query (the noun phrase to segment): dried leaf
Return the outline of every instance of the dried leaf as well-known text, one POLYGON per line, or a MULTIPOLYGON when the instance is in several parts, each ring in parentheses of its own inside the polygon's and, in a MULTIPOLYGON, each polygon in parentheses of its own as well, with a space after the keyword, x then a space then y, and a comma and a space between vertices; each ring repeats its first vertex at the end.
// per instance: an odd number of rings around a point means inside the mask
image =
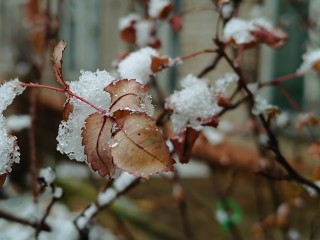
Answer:
POLYGON ((169 151, 165 143, 165 141, 160 131, 156 126, 154 119, 153 119, 144 113, 139 113, 132 113, 125 118, 123 127, 115 134, 114 139, 115 144, 112 148, 112 153, 114 160, 116 166, 137 176, 147 178, 152 174, 160 172, 173 170, 172 169, 173 160, 171 159, 169 151))
POLYGON ((109 93, 111 97, 111 101, 110 112, 114 112, 118 110, 127 110, 136 111, 140 110, 141 100, 141 94, 145 91, 142 85, 134 80, 131 80, 124 79, 113 82, 113 83, 108 85, 105 89, 105 91, 109 93))
POLYGON ((126 42, 129 43, 135 43, 136 41, 136 30, 134 26, 130 26, 128 27, 127 27, 121 30, 120 35, 121 39, 126 42))
POLYGON ((55 45, 52 56, 53 68, 54 73, 57 81, 67 89, 68 88, 68 84, 65 81, 63 77, 62 66, 63 60, 62 62, 63 53, 67 45, 67 42, 63 40, 61 40, 55 45))
POLYGON ((107 175, 112 176, 114 172, 114 166, 112 158, 111 149, 113 143, 112 138, 112 130, 115 122, 114 122, 113 118, 107 116, 103 116, 99 113, 92 114, 86 119, 85 126, 82 133, 84 149, 88 162, 91 166, 94 171, 98 171, 99 175, 103 176, 107 175))
POLYGON ((3 185, 5 182, 7 175, 7 173, 0 175, 0 190, 3 186, 3 185))
POLYGON ((171 17, 169 21, 171 27, 175 32, 179 32, 181 31, 183 27, 182 20, 182 16, 180 15, 175 15, 171 17))
POLYGON ((159 15, 159 18, 162 19, 166 19, 169 15, 171 12, 173 8, 173 4, 169 3, 171 4, 167 4, 162 10, 159 15))
POLYGON ((162 70, 163 69, 167 67, 168 67, 169 63, 169 58, 162 58, 154 56, 152 56, 151 65, 151 69, 153 73, 155 73, 162 70))
POLYGON ((171 138, 171 141, 178 156, 181 163, 188 163, 191 155, 192 148, 195 142, 199 135, 199 132, 190 127, 187 127, 185 131, 181 132, 178 136, 171 138))

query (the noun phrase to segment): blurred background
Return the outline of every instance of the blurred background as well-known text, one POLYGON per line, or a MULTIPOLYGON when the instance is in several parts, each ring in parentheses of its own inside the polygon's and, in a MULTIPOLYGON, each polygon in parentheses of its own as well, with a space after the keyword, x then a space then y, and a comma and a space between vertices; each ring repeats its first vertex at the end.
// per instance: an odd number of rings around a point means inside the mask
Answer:
MULTIPOLYGON (((196 144, 194 151, 194 160, 187 165, 176 165, 181 178, 178 182, 167 176, 153 178, 134 189, 128 196, 99 217, 100 222, 125 239, 184 239, 183 219, 179 208, 187 208, 190 227, 190 239, 307 239, 311 231, 318 232, 315 219, 320 218, 313 213, 318 203, 302 187, 283 181, 275 181, 255 174, 254 170, 261 160, 256 145, 256 137, 249 133, 250 126, 246 106, 242 106, 225 115, 221 121, 225 127, 215 133, 216 142, 203 139, 196 144), (292 202, 295 198, 307 203, 301 207, 293 207, 288 225, 267 227, 266 238, 260 237, 259 232, 254 226, 276 212, 281 203, 292 202), (219 202, 231 197, 241 210, 243 216, 240 223, 226 230, 215 218, 219 202), (185 201, 181 206, 173 192, 177 184, 183 187, 185 201), (293 228, 302 238, 288 238, 288 232, 293 228)), ((118 20, 133 11, 144 13, 139 0, 8 0, 0 0, 0 83, 17 77, 26 82, 37 82, 58 87, 51 69, 51 53, 55 40, 65 39, 69 43, 63 57, 63 72, 67 81, 77 80, 82 69, 92 71, 105 69, 110 72, 115 71, 114 62, 123 52, 135 49, 119 39, 118 20)), ((287 32, 288 40, 283 48, 275 50, 264 46, 254 48, 247 51, 241 64, 248 82, 265 81, 294 72, 300 67, 303 53, 320 47, 320 0, 242 0, 239 15, 244 18, 265 17, 287 32)), ((94 199, 104 180, 96 178, 85 165, 68 160, 56 151, 56 137, 65 98, 62 94, 39 90, 36 97, 38 102, 36 124, 37 161, 39 166, 51 166, 56 169, 58 182, 65 190, 64 202, 74 211, 78 211, 94 199), (74 170, 79 173, 71 175, 74 170)), ((175 14, 183 12, 183 30, 174 33, 167 22, 159 23, 158 33, 163 45, 161 52, 172 57, 182 56, 205 49, 214 48, 213 40, 216 30, 218 15, 212 0, 172 0, 175 14)), ((308 133, 295 130, 296 110, 276 88, 269 88, 263 93, 269 102, 278 106, 287 114, 286 129, 280 125, 275 129, 279 135, 284 153, 295 167, 311 178, 317 163, 305 152, 310 142, 308 133)), ((310 72, 303 77, 283 84, 303 112, 319 113, 320 91, 319 74, 310 72)), ((158 82, 165 96, 179 88, 179 80, 190 73, 197 74, 213 60, 211 55, 202 55, 163 71, 158 76, 158 82)), ((27 129, 17 133, 21 150, 21 164, 16 164, 10 177, 15 194, 30 190, 30 148, 27 129)), ((23 94, 5 114, 29 114, 31 97, 23 94)), ((206 78, 213 80, 232 70, 222 61, 206 78)), ((312 132, 320 132, 315 127, 312 132)), ((2 193, 4 198, 9 193, 2 193)))

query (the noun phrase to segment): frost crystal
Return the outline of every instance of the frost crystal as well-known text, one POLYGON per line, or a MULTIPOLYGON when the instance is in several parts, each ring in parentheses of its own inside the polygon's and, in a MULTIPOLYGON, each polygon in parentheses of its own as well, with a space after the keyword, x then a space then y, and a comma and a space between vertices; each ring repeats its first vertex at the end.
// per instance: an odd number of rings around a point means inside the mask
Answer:
MULTIPOLYGON (((59 131, 57 139, 58 143, 57 150, 68 155, 70 159, 75 159, 78 161, 86 161, 86 157, 84 153, 84 148, 82 145, 82 138, 81 133, 85 123, 85 119, 91 114, 95 112, 96 110, 90 106, 71 97, 70 102, 73 106, 73 110, 67 121, 62 121, 59 127, 59 131)), ((88 72, 90 71, 82 71, 78 81, 69 82, 70 87, 70 91, 103 109, 108 109, 110 106, 110 97, 109 93, 105 92, 104 88, 111 83, 114 79, 108 72, 104 71, 88 72)))
POLYGON ((318 49, 311 52, 307 53, 303 55, 303 62, 299 69, 296 71, 301 74, 302 74, 310 70, 315 70, 319 71, 320 69, 320 49, 318 49))
POLYGON ((155 18, 161 17, 160 16, 161 12, 165 9, 164 8, 170 4, 170 1, 166 0, 151 0, 149 3, 148 13, 150 17, 155 18))
POLYGON ((19 162, 20 157, 19 148, 16 144, 16 137, 12 136, 9 136, 6 130, 6 120, 3 115, 3 111, 11 104, 15 97, 23 92, 26 89, 20 85, 22 83, 18 79, 14 79, 5 83, 0 86, 0 94, 1 98, 0 105, 0 157, 1 155, 0 164, 0 175, 11 171, 11 165, 15 162, 19 162))
POLYGON ((159 54, 156 50, 149 47, 146 47, 132 53, 119 63, 118 70, 122 78, 132 79, 136 79, 136 81, 142 84, 147 84, 149 81, 151 75, 153 74, 151 68, 152 56, 159 56, 159 54))
POLYGON ((173 131, 176 133, 183 131, 185 127, 189 126, 195 129, 200 129, 203 121, 204 120, 214 116, 219 110, 217 103, 215 102, 213 92, 211 92, 207 83, 206 82, 191 75, 188 75, 181 83, 183 89, 180 91, 175 91, 166 101, 166 107, 173 110, 171 117, 173 127, 173 131))

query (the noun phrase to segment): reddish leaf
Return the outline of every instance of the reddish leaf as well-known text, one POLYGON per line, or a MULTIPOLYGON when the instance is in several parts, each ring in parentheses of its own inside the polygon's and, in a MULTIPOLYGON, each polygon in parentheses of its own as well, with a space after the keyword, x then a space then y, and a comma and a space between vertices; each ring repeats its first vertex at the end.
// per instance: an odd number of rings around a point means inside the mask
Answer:
POLYGON ((111 149, 113 141, 112 140, 112 129, 115 123, 113 119, 107 116, 103 116, 99 113, 92 114, 86 119, 85 126, 82 133, 84 149, 87 156, 87 160, 91 166, 94 171, 98 171, 99 175, 103 176, 107 175, 112 176, 114 172, 114 166, 112 158, 111 149))
POLYGON ((126 117, 122 129, 115 134, 114 140, 117 144, 112 149, 112 153, 114 160, 116 166, 137 176, 140 176, 144 178, 148 178, 152 174, 159 172, 168 171, 172 170, 173 161, 170 156, 170 154, 163 137, 156 125, 155 120, 143 113, 131 113, 126 117))
POLYGON ((7 175, 7 173, 3 173, 5 174, 0 175, 0 190, 3 186, 3 185, 5 182, 7 175))
POLYGON ((195 130, 193 128, 187 127, 185 131, 181 132, 178 136, 171 138, 171 141, 178 156, 181 163, 188 163, 189 160, 191 155, 191 151, 194 144, 199 135, 199 133, 195 130))
POLYGON ((54 73, 57 81, 67 89, 68 88, 68 84, 65 81, 63 77, 62 69, 62 65, 63 61, 62 62, 63 53, 68 43, 63 40, 61 40, 55 45, 52 56, 53 68, 54 73))
POLYGON ((171 17, 169 21, 171 28, 176 32, 177 32, 181 31, 183 27, 182 20, 182 16, 180 15, 175 15, 171 17))
POLYGON ((105 91, 109 93, 111 97, 111 101, 110 112, 114 112, 118 110, 125 110, 123 109, 134 111, 138 111, 140 110, 141 100, 141 95, 145 90, 142 85, 134 80, 131 80, 124 79, 113 82, 113 83, 108 85, 105 89, 105 91))
POLYGON ((135 43, 136 39, 136 28, 135 30, 134 26, 131 26, 127 27, 121 30, 120 35, 120 36, 122 40, 128 43, 135 43))
POLYGON ((154 56, 152 56, 151 65, 151 69, 153 73, 155 73, 167 67, 169 63, 169 58, 162 58, 154 56))
POLYGON ((155 49, 160 49, 162 45, 161 40, 158 38, 154 37, 149 41, 148 46, 149 46, 155 49))
POLYGON ((173 4, 169 3, 171 4, 167 4, 161 11, 159 15, 159 18, 162 19, 166 19, 172 10, 173 8, 173 4))
POLYGON ((68 96, 66 101, 64 105, 63 112, 63 120, 66 121, 69 119, 69 115, 73 112, 73 108, 74 108, 73 104, 70 103, 70 97, 68 96))

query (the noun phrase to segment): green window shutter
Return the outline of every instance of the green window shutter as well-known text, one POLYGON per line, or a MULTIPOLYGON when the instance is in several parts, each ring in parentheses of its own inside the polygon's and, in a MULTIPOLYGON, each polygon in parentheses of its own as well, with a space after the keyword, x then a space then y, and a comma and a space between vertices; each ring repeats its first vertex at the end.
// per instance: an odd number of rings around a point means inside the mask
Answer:
MULTIPOLYGON (((306 48, 307 34, 307 27, 303 26, 303 21, 301 16, 308 17, 308 1, 300 3, 294 7, 286 1, 278 1, 278 23, 285 22, 289 22, 282 28, 288 33, 288 39, 286 44, 281 48, 275 51, 274 58, 274 67, 273 78, 295 72, 299 67, 301 63, 301 57, 306 48)), ((301 108, 303 104, 303 77, 298 78, 283 84, 282 85, 290 95, 297 103, 301 108)), ((283 94, 275 87, 272 93, 272 103, 285 110, 293 110, 293 108, 283 94)))

